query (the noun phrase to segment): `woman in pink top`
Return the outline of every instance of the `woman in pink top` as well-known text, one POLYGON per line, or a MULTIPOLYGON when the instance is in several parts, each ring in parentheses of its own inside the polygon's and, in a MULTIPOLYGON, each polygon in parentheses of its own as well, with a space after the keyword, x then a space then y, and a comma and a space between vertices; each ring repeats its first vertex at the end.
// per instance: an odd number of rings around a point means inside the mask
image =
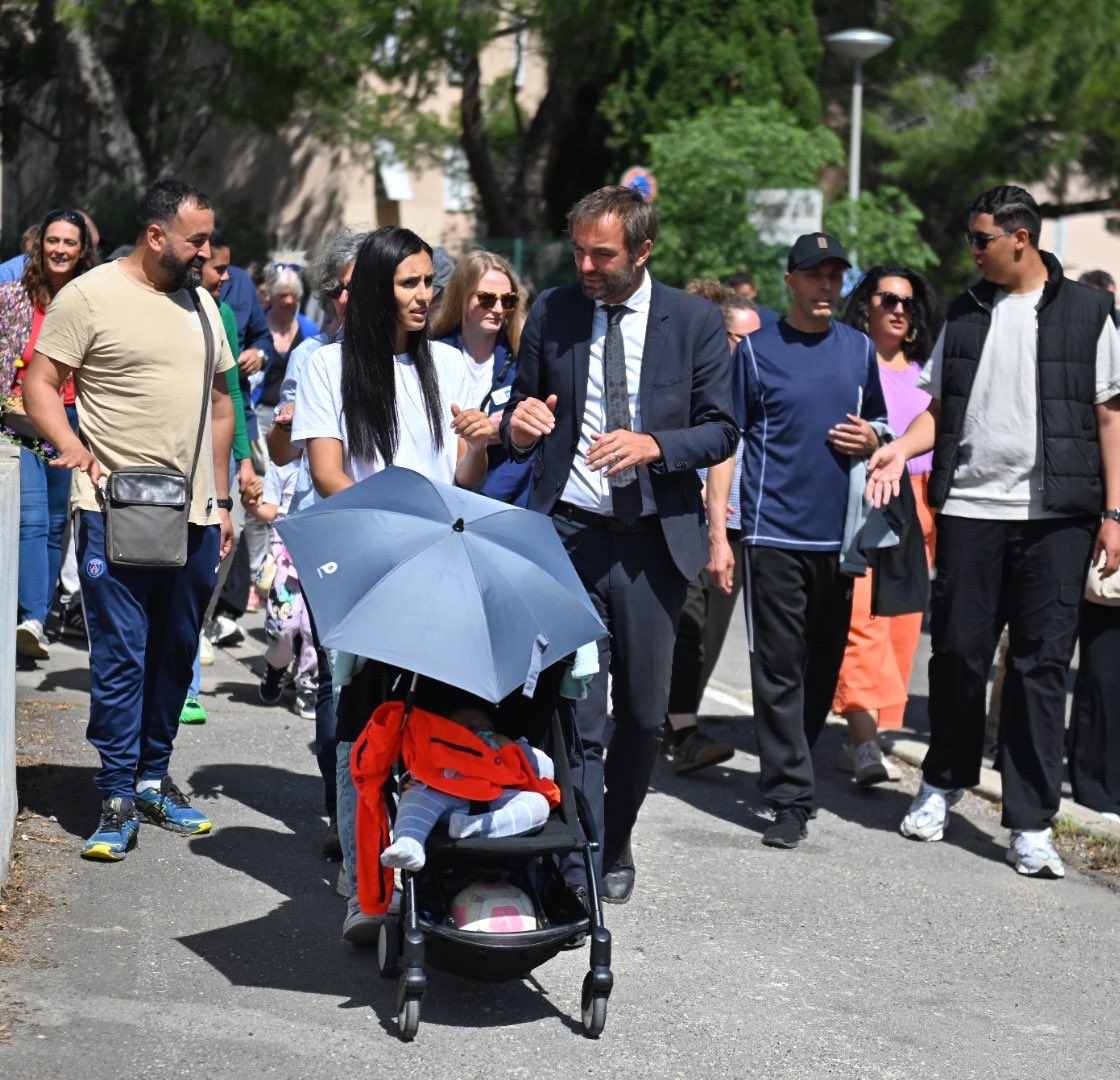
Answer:
MULTIPOLYGON (((918 613, 891 617, 871 616, 871 575, 855 579, 851 626, 832 711, 848 720, 848 736, 838 764, 853 771, 857 784, 865 786, 899 778, 885 764, 878 741, 879 728, 901 728, 908 695, 908 684, 923 617, 918 613)), ((898 265, 884 265, 871 268, 849 298, 843 321, 868 333, 876 348, 880 378, 892 430, 900 434, 927 405, 930 397, 916 386, 921 366, 931 351, 940 323, 940 306, 932 287, 920 273, 898 265)), ((926 493, 932 453, 910 460, 908 468, 925 537, 928 560, 932 566, 934 549, 934 521, 926 493)))

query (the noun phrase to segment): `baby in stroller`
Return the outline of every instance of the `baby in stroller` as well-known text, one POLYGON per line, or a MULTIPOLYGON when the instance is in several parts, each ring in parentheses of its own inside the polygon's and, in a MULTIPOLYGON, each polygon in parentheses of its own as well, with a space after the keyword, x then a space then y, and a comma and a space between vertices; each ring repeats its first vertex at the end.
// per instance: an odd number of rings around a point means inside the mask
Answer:
POLYGON ((403 673, 369 673, 367 691, 382 687, 381 700, 353 748, 350 765, 358 796, 356 820, 358 889, 362 912, 380 917, 376 960, 381 975, 397 979, 397 1022, 402 1038, 416 1037, 428 965, 468 978, 490 981, 518 980, 574 943, 589 943, 589 965, 580 995, 583 1031, 593 1038, 603 1030, 611 985, 611 935, 604 925, 593 865, 594 840, 571 777, 571 742, 558 701, 564 664, 545 670, 531 700, 517 690, 495 705, 433 680, 414 680, 407 704, 399 696, 403 673), (498 888, 513 887, 532 908, 536 927, 502 932, 461 924, 453 910, 462 891, 481 881, 498 888), (579 857, 588 874, 588 894, 582 899, 570 890, 562 873, 565 859, 579 857), (406 791, 392 779, 401 760, 414 784, 406 791), (400 868, 400 908, 392 905, 396 869, 400 868), (410 827, 410 803, 422 811, 410 827))
MULTIPOLYGON (((497 838, 527 834, 543 827, 549 817, 550 801, 542 791, 516 787, 505 787, 484 813, 471 813, 472 800, 408 777, 401 781, 401 793, 392 832, 393 843, 381 853, 380 861, 384 866, 416 872, 423 868, 425 861, 425 843, 438 822, 447 818, 449 836, 454 840, 473 836, 497 838)), ((480 707, 461 707, 450 712, 448 718, 474 734, 486 746, 495 752, 511 746, 517 748, 538 780, 554 780, 555 772, 551 758, 522 737, 515 741, 495 731, 493 719, 480 707)), ((464 775, 448 765, 442 769, 442 779, 452 785, 464 779, 464 775)))

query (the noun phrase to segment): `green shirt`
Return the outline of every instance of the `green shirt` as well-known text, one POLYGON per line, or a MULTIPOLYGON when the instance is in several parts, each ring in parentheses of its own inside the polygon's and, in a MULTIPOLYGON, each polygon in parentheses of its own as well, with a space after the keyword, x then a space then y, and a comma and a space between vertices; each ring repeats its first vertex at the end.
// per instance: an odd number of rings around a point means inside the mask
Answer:
MULTIPOLYGON (((252 457, 248 439, 244 414, 243 400, 240 388, 238 367, 236 365, 225 372, 226 381, 235 415, 235 429, 232 449, 234 460, 239 462, 252 457)), ((236 358, 238 337, 235 313, 230 306, 224 302, 219 302, 219 310, 230 349, 236 358)))

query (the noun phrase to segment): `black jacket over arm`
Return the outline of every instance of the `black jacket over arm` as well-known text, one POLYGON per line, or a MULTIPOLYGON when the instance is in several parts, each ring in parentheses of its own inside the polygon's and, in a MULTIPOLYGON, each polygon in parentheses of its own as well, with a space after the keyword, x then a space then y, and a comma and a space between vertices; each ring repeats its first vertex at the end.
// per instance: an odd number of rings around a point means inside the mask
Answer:
MULTIPOLYGON (((658 514, 674 563, 690 581, 708 561, 708 543, 697 469, 714 465, 732 456, 739 434, 732 416, 730 359, 723 319, 714 304, 653 281, 640 381, 642 429, 656 439, 664 457, 648 467, 658 514)), ((528 508, 548 514, 564 489, 578 448, 588 381, 593 304, 575 284, 543 292, 531 310, 521 338, 517 378, 501 426, 501 439, 516 459, 533 458, 528 508), (555 430, 528 451, 519 451, 510 440, 510 417, 518 402, 530 397, 542 400, 556 393, 555 430)))

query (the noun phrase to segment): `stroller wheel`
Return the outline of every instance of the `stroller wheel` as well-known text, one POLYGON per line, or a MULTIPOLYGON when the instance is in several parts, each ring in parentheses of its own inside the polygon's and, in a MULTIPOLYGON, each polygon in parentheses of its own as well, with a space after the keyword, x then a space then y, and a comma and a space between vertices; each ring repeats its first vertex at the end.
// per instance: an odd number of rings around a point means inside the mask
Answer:
POLYGON ((604 1030, 607 1014, 607 995, 595 991, 593 974, 588 972, 583 985, 581 1008, 581 1019, 585 1034, 590 1038, 597 1038, 604 1030))
POLYGON ((400 1005, 397 1019, 401 1038, 406 1041, 414 1039, 418 1031, 420 1019, 421 998, 415 997, 406 997, 400 1005))
POLYGON ((399 918, 386 914, 379 928, 377 943, 377 960, 379 973, 385 978, 395 978, 401 974, 401 943, 399 918))

